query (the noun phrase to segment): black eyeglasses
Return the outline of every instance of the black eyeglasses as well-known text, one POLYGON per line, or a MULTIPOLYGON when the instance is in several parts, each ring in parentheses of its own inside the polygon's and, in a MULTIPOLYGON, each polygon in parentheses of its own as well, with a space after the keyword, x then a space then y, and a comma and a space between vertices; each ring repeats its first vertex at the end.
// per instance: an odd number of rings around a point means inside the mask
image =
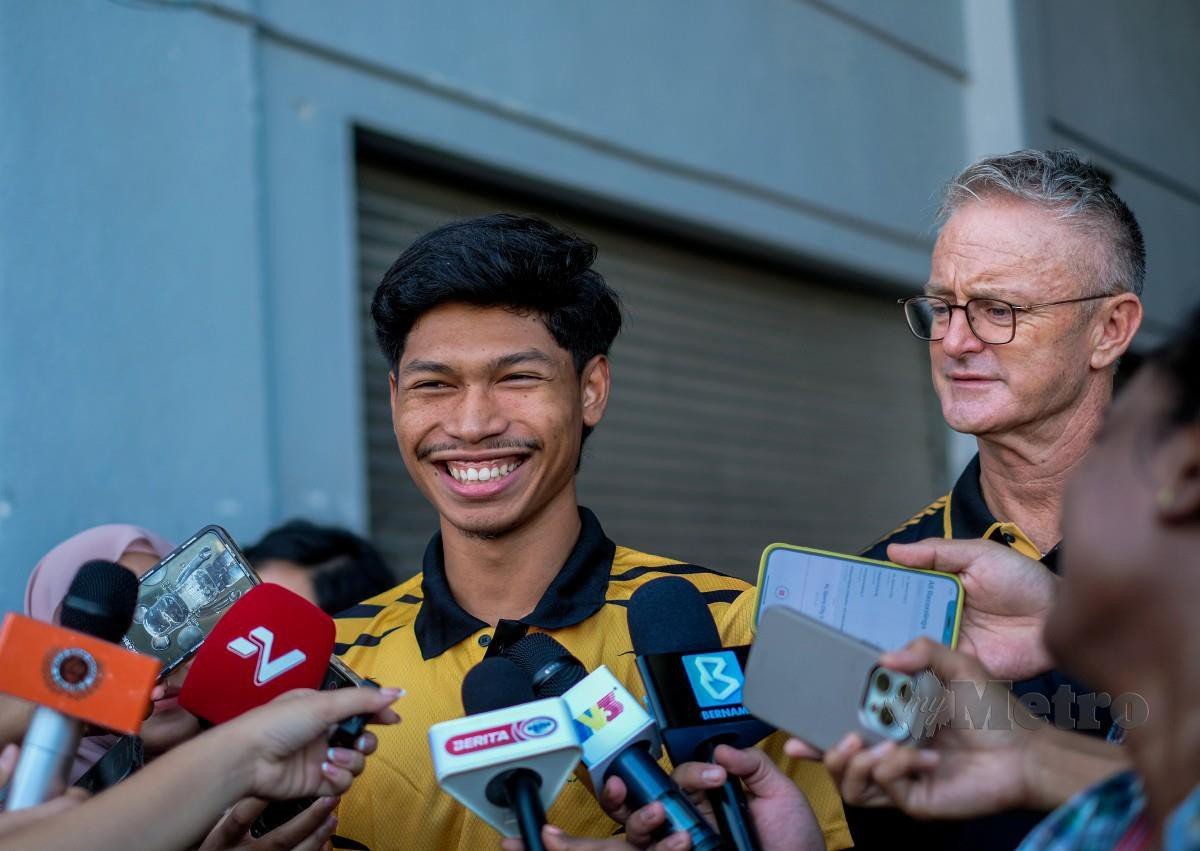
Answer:
POLYGON ((1036 304, 1018 305, 992 298, 971 298, 963 305, 953 304, 946 299, 935 296, 916 296, 898 299, 897 303, 903 305, 911 332, 919 339, 931 342, 943 340, 949 329, 954 310, 964 310, 970 330, 982 342, 993 345, 1001 345, 1011 342, 1015 338, 1017 313, 1052 306, 1082 302, 1111 297, 1111 293, 1036 304))

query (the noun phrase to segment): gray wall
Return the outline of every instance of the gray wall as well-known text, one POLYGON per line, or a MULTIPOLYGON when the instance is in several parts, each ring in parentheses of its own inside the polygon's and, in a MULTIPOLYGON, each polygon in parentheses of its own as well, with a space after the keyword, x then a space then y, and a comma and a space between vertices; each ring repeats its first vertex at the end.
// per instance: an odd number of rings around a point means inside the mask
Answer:
MULTIPOLYGON (((363 528, 366 516, 355 302, 353 128, 363 127, 607 204, 709 232, 776 258, 836 269, 898 293, 918 285, 926 272, 934 190, 987 139, 988 102, 992 70, 1041 68, 1026 29, 1052 38, 1072 4, 1051 4, 1040 22, 1028 7, 1002 3, 1020 27, 1019 51, 990 51, 977 0, 932 0, 918 4, 840 0, 609 2, 601 4, 360 2, 350 6, 313 0, 229 0, 199 4, 15 0, 0 4, 0 547, 0 608, 16 607, 27 570, 53 543, 87 525, 124 519, 178 538, 207 522, 220 522, 245 541, 283 517, 301 513, 363 528)), ((1074 3, 1111 44, 1108 54, 1074 42, 1075 54, 1058 53, 1044 115, 1023 88, 1019 108, 1038 115, 1020 135, 1054 143, 1069 126, 1145 167, 1140 171, 1113 166, 1151 235, 1151 314, 1165 323, 1196 288, 1197 240, 1177 238, 1185 226, 1195 234, 1196 198, 1148 180, 1146 169, 1194 171, 1174 178, 1195 193, 1196 92, 1195 8, 1183 0, 1174 6, 1074 3), (1070 69, 1080 64, 1140 84, 1118 89, 1106 77, 1089 99, 1075 96, 1096 75, 1070 69)))

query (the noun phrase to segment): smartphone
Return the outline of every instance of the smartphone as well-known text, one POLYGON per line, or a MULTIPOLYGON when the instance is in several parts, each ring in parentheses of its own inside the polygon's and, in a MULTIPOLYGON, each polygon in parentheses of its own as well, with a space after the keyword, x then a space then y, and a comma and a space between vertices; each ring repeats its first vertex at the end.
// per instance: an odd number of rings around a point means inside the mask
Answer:
POLYGON ((129 649, 157 658, 162 665, 161 680, 193 654, 222 615, 248 590, 260 582, 228 533, 221 526, 209 525, 197 532, 140 579, 138 597, 131 627, 121 642, 129 649))
POLYGON ((921 635, 951 647, 956 646, 963 605, 963 589, 957 575, 903 567, 891 563, 784 544, 772 544, 765 549, 760 562, 756 621, 769 609, 776 606, 792 609, 822 621, 832 627, 878 647, 897 650, 921 635))
POLYGON ((757 717, 797 737, 824 752, 848 733, 857 732, 868 745, 891 739, 901 744, 913 744, 932 735, 945 700, 945 691, 935 675, 927 671, 911 675, 884 668, 877 663, 882 651, 821 621, 785 607, 775 606, 763 611, 745 673, 744 706, 757 717))

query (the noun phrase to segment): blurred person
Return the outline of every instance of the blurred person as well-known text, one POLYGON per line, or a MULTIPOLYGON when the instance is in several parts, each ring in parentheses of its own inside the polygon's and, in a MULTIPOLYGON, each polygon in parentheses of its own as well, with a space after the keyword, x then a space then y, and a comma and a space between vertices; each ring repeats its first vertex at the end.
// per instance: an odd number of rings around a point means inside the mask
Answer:
POLYGON ((396 581, 376 548, 367 540, 347 530, 295 519, 268 532, 256 543, 243 551, 261 580, 283 586, 317 605, 328 614, 334 615, 369 597, 374 596, 394 586, 396 581))
MULTIPOLYGON (((338 798, 363 770, 366 755, 376 748, 374 733, 364 734, 353 749, 329 748, 326 735, 333 724, 354 714, 374 713, 374 724, 396 724, 400 717, 389 707, 400 693, 398 689, 350 688, 324 692, 295 690, 179 746, 122 783, 70 808, 71 818, 22 818, 40 808, 0 814, 0 851, 23 851, 28 848, 105 851, 135 847, 142 851, 161 851, 191 847, 240 799, 258 797, 279 800, 322 795, 315 811, 323 814, 321 826, 293 846, 261 842, 261 847, 290 847, 314 851, 325 844, 337 824, 332 812, 338 798), (20 820, 20 827, 10 832, 4 825, 20 820)), ((210 836, 202 848, 233 848, 243 838, 231 831, 210 836)))
MULTIPOLYGON (((25 615, 49 623, 58 623, 62 602, 82 565, 91 560, 101 559, 122 565, 140 577, 172 551, 173 547, 167 540, 148 530, 127 524, 110 524, 92 528, 79 533, 56 546, 37 563, 27 582, 25 597, 25 615)), ((147 758, 152 758, 198 733, 200 728, 197 719, 178 705, 177 696, 188 668, 185 664, 172 673, 155 693, 154 711, 143 724, 140 735, 147 758)), ((116 735, 100 735, 81 738, 75 762, 68 780, 73 783, 118 741, 116 735)), ((30 706, 21 724, 23 730, 32 711, 30 706)))
MULTIPOLYGON (((1054 660, 1074 674, 1105 689, 1124 709, 1126 747, 1119 749, 1041 724, 1018 723, 1008 730, 941 728, 926 749, 864 748, 851 736, 825 756, 849 800, 872 804, 892 804, 923 817, 959 817, 1013 806, 1052 807, 1087 783, 1111 774, 1064 804, 1026 837, 1024 849, 1147 848, 1200 848, 1200 711, 1194 698, 1200 691, 1195 659, 1200 645, 1200 626, 1194 614, 1200 602, 1200 332, 1199 311, 1173 342, 1151 357, 1113 405, 1086 458, 1075 469, 1065 495, 1063 573, 1054 610, 1046 623, 1046 643, 1054 660), (1113 774, 1127 757, 1135 770, 1113 774)), ((909 672, 931 665, 944 679, 983 682, 990 676, 975 660, 924 641, 900 653, 886 655, 880 662, 909 672)))
MULTIPOLYGON (((1023 150, 977 160, 950 181, 944 193, 939 217, 942 222, 923 294, 902 300, 911 333, 928 342, 932 379, 946 424, 956 431, 975 436, 978 450, 951 490, 867 549, 863 555, 908 564, 906 550, 891 546, 935 537, 994 540, 1058 572, 1062 501, 1066 481, 1084 459, 1111 401, 1116 367, 1141 324, 1145 258, 1144 238, 1132 212, 1097 170, 1068 151, 1023 150)), ((1011 849, 1038 817, 1032 813, 953 828, 959 833, 930 842, 1011 849)), ((1065 688, 1083 694, 1089 690, 1051 670, 1017 666, 992 672, 1013 677, 1016 694, 1036 693, 1051 698, 1065 688)), ((893 841, 899 826, 886 817, 851 812, 849 818, 857 843, 870 849, 893 841)), ((1109 718, 1101 711, 1093 725, 1090 718, 1078 725, 1102 736, 1110 730, 1109 718)), ((1079 723, 1078 706, 1056 700, 1053 711, 1070 711, 1062 723, 1079 723)), ((994 652, 988 663, 1029 662, 1047 657, 1044 649, 1019 661, 994 652)), ((981 597, 967 593, 969 619, 981 597)), ((968 571, 961 575, 965 586, 980 585, 968 571)))
MULTIPOLYGON (((459 689, 465 673, 488 654, 496 655, 531 629, 548 631, 590 670, 602 664, 637 695, 642 683, 634 665, 625 607, 637 587, 662 575, 680 575, 704 593, 726 644, 745 644, 751 637, 753 591, 742 580, 613 544, 595 515, 577 502, 576 481, 584 440, 603 418, 611 386, 608 351, 622 324, 618 298, 593 266, 595 245, 537 219, 501 214, 445 225, 417 239, 387 271, 371 305, 378 339, 388 363, 392 418, 399 452, 416 487, 439 512, 439 529, 427 547, 420 574, 340 616, 337 651, 359 675, 382 680, 403 679, 419 695, 403 725, 381 733, 381 754, 339 808, 339 841, 381 850, 404 847, 478 848, 497 843, 495 831, 440 790, 434 776, 425 733, 431 724, 463 715, 459 689)), ((831 848, 849 845, 839 798, 823 765, 798 761, 787 766, 809 799, 831 848)), ((547 816, 569 834, 607 838, 614 828, 584 783, 568 783, 547 816)), ((775 736, 767 746, 781 758, 782 740, 775 736)))

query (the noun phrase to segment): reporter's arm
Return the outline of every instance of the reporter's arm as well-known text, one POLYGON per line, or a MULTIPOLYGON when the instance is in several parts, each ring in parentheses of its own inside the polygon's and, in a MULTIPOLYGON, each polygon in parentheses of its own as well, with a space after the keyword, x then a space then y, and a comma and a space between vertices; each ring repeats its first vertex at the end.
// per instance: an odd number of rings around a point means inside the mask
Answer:
POLYGON ((1063 730, 1048 725, 1037 733, 1026 754, 1024 777, 1025 796, 1023 807, 1048 812, 1057 808, 1085 789, 1132 767, 1126 749, 1093 737, 1063 730))
POLYGON ((396 690, 363 688, 289 694, 175 748, 121 784, 75 808, 71 821, 42 822, 0 841, 0 851, 16 851, 33 847, 46 850, 78 851, 82 846, 99 851, 123 851, 133 846, 146 851, 164 851, 189 846, 202 838, 230 805, 244 797, 254 796, 287 799, 310 795, 339 795, 362 769, 363 756, 360 752, 326 748, 325 740, 330 726, 343 718, 362 713, 376 713, 376 723, 394 723, 400 719, 387 706, 397 698, 396 690))

